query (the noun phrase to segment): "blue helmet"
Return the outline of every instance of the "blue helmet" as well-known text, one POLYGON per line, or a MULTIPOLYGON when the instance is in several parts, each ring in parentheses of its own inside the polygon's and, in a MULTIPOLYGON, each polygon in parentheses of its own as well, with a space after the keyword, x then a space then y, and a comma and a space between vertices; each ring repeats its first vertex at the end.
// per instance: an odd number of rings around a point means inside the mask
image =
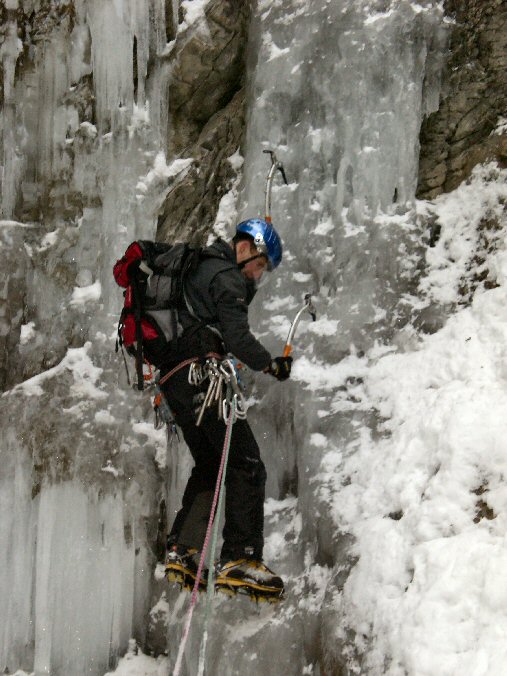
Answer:
POLYGON ((250 235, 253 239, 254 244, 260 253, 266 256, 268 260, 268 269, 273 270, 279 265, 282 259, 282 243, 278 234, 271 223, 259 218, 244 220, 236 226, 236 232, 250 235))

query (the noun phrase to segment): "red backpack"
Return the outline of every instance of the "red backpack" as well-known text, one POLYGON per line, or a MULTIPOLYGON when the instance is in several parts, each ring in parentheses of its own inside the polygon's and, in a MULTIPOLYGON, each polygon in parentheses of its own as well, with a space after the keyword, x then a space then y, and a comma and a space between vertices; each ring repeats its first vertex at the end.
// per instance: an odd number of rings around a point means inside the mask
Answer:
POLYGON ((143 363, 153 364, 157 368, 173 354, 177 353, 178 341, 182 328, 178 321, 178 309, 187 305, 183 288, 184 279, 188 273, 196 268, 200 258, 201 248, 191 248, 187 243, 169 244, 140 240, 129 245, 123 257, 116 262, 113 269, 113 274, 118 285, 126 289, 124 293, 124 305, 119 319, 116 349, 123 348, 131 355, 135 357, 138 389, 144 390, 143 363))

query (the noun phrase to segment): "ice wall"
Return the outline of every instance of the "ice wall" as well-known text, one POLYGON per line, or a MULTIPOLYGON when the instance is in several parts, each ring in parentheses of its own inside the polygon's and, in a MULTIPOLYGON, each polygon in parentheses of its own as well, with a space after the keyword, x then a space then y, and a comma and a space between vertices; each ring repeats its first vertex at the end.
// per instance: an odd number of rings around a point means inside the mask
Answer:
POLYGON ((333 596, 341 590, 357 555, 349 535, 333 520, 330 509, 335 475, 340 476, 340 461, 330 461, 332 448, 343 461, 354 454, 363 434, 381 435, 381 423, 375 410, 363 404, 364 353, 376 344, 394 343, 403 327, 415 318, 409 299, 417 282, 424 234, 413 212, 418 160, 418 136, 423 114, 438 104, 439 76, 447 40, 442 7, 438 2, 323 2, 259 2, 252 32, 250 98, 242 214, 262 213, 267 158, 259 151, 273 147, 284 164, 290 186, 278 185, 273 194, 273 218, 281 233, 287 254, 272 288, 263 289, 256 316, 273 351, 279 353, 296 310, 305 292, 312 292, 319 313, 317 323, 304 319, 295 343, 293 379, 289 387, 262 389, 255 429, 264 442, 272 497, 297 496, 296 514, 302 513, 298 568, 284 558, 278 564, 295 584, 294 602, 307 627, 305 649, 307 662, 334 673, 360 661, 360 654, 369 650, 368 629, 357 642, 332 604, 333 596), (318 601, 318 587, 329 580, 321 606, 318 601))
POLYGON ((264 181, 267 159, 260 150, 274 147, 285 165, 291 186, 274 188, 274 217, 280 228, 285 245, 299 267, 296 271, 289 258, 277 282, 287 300, 293 293, 298 301, 305 289, 321 291, 327 318, 340 321, 340 329, 333 338, 333 350, 347 350, 352 339, 362 348, 367 340, 363 328, 366 323, 376 324, 376 313, 385 310, 386 296, 395 290, 404 262, 393 259, 392 248, 404 234, 396 225, 396 215, 407 211, 414 199, 418 161, 418 134, 423 114, 438 104, 439 78, 445 43, 442 8, 438 2, 343 2, 314 2, 309 9, 304 2, 258 3, 257 20, 252 29, 250 105, 242 214, 262 213, 264 181), (305 283, 300 273, 308 275, 305 283))
MULTIPOLYGON (((149 406, 128 389, 111 351, 120 297, 111 277, 111 265, 132 238, 154 236, 157 210, 171 186, 185 174, 192 160, 166 161, 168 77, 165 9, 177 15, 177 0, 77 0, 72 3, 39 3, 34 0, 8 0, 2 46, 4 104, 0 117, 2 248, 6 289, 18 282, 17 259, 26 271, 13 314, 2 313, 2 335, 10 334, 5 350, 18 369, 4 368, 6 392, 1 399, 0 496, 2 503, 0 605, 8 610, 0 620, 0 668, 34 670, 38 674, 104 673, 126 649, 131 635, 145 641, 159 514, 164 499, 171 519, 188 467, 188 453, 176 442, 169 448, 169 471, 164 471, 165 435, 154 435, 148 422, 149 406)), ((327 666, 334 671, 350 645, 334 632, 341 623, 331 599, 345 579, 353 560, 348 534, 339 532, 328 509, 334 487, 328 476, 340 470, 327 455, 330 443, 347 457, 355 453, 361 429, 377 431, 378 415, 361 404, 364 351, 387 338, 394 339, 413 313, 413 303, 398 299, 412 290, 422 232, 406 215, 414 196, 418 135, 422 113, 436 105, 443 42, 442 11, 436 2, 258 0, 250 32, 249 115, 240 216, 262 213, 264 179, 269 164, 262 148, 274 148, 285 165, 290 186, 274 188, 273 217, 285 243, 284 267, 260 293, 251 321, 273 352, 279 351, 303 293, 313 290, 320 317, 314 325, 302 324, 295 348, 296 361, 292 383, 252 382, 253 403, 250 414, 269 470, 265 558, 287 581, 288 599, 281 607, 256 608, 244 599, 218 599, 210 627, 209 673, 317 674, 327 666)), ((169 589, 169 662, 175 657, 188 597, 169 589)), ((202 614, 198 611, 186 660, 186 673, 195 673, 202 614)), ((186 17, 197 16, 202 30, 204 1, 185 0, 186 17)))
POLYGON ((53 675, 104 674, 126 650, 132 635, 143 643, 147 633, 153 570, 157 556, 157 533, 165 474, 165 435, 153 432, 148 397, 137 398, 127 385, 123 365, 114 354, 114 335, 122 296, 111 278, 112 265, 133 238, 154 238, 157 207, 172 184, 186 171, 187 162, 168 165, 164 154, 167 120, 167 70, 162 53, 165 48, 165 3, 161 0, 51 3, 11 0, 1 10, 6 22, 0 37, 3 94, 0 121, 2 293, 0 299, 3 395, 0 399, 0 498, 1 502, 0 669, 53 675))
MULTIPOLYGON (((441 3, 317 2, 309 8, 302 2, 279 2, 272 5, 260 1, 252 29, 250 99, 242 215, 262 213, 264 179, 269 162, 261 150, 274 147, 284 163, 289 182, 287 188, 279 181, 273 192, 273 218, 283 237, 286 261, 257 304, 257 318, 273 351, 281 350, 292 317, 306 292, 312 292, 320 313, 316 324, 304 320, 299 331, 295 375, 300 382, 287 399, 290 410, 286 415, 300 431, 317 431, 330 424, 338 437, 357 434, 343 420, 338 423, 328 416, 352 398, 360 373, 337 370, 342 381, 333 386, 329 370, 326 378, 319 372, 322 365, 336 364, 346 355, 353 360, 376 342, 391 338, 409 319, 413 308, 401 299, 415 287, 421 250, 421 233, 416 224, 401 216, 413 208, 418 157, 418 135, 423 113, 436 104, 446 36, 441 3), (315 395, 323 389, 321 402, 315 395), (294 410, 288 402, 295 398, 294 410)), ((308 481, 297 467, 292 450, 300 440, 274 434, 290 461, 278 462, 277 481, 279 487, 291 482, 304 487, 308 481)))
MULTIPOLYGON (((254 301, 250 314, 257 333, 274 354, 281 354, 290 323, 306 292, 313 292, 319 320, 303 319, 295 341, 293 377, 284 385, 256 377, 249 414, 268 469, 265 560, 287 580, 288 599, 276 609, 254 609, 245 601, 235 599, 235 606, 217 600, 208 647, 208 668, 214 673, 310 674, 361 673, 361 660, 374 643, 366 623, 360 636, 345 623, 346 609, 334 604, 357 558, 352 537, 336 520, 331 507, 337 484, 350 482, 341 465, 356 452, 363 435, 381 436, 381 416, 364 398, 363 380, 369 365, 364 353, 404 339, 403 327, 415 318, 412 296, 416 291, 425 233, 414 208, 418 154, 418 134, 423 114, 437 105, 446 38, 442 6, 437 2, 390 2, 259 0, 254 11, 249 44, 247 134, 243 181, 238 218, 263 215, 265 179, 270 162, 263 149, 273 149, 284 163, 289 185, 284 187, 279 176, 274 181, 272 217, 284 243, 284 262, 254 301)), ((197 615, 184 673, 196 673, 201 615, 197 615)), ((169 628, 179 631, 183 614, 180 598, 169 598, 175 609, 169 628)), ((178 646, 169 641, 169 656, 173 661, 178 646)))
MULTIPOLYGON (((125 517, 123 500, 110 496, 93 498, 78 481, 48 487, 32 500, 30 482, 23 482, 22 468, 18 467, 19 475, 15 484, 1 486, 3 515, 15 510, 17 523, 3 519, 1 540, 11 544, 2 550, 2 588, 0 595, 5 602, 2 636, 2 653, 5 664, 22 666, 37 673, 85 673, 89 670, 99 673, 115 663, 116 656, 123 651, 135 628, 133 620, 136 591, 146 594, 146 589, 136 589, 136 583, 143 579, 137 567, 133 541, 125 542, 124 529, 132 527, 125 517)), ((30 472, 25 471, 24 476, 30 478, 30 472)))

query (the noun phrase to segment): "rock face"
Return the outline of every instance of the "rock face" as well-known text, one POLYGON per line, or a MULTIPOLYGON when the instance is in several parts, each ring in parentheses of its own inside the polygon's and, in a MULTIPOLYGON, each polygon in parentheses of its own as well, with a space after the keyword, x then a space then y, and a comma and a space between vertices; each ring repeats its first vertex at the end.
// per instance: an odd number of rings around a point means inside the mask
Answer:
POLYGON ((16 381, 16 373, 19 369, 19 361, 15 358, 18 346, 26 339, 27 335, 21 336, 21 328, 25 311, 27 277, 30 266, 29 257, 24 246, 28 228, 15 222, 0 222, 0 245, 3 253, 0 275, 0 388, 2 392, 7 385, 16 381))
POLYGON ((442 100, 439 110, 426 119, 421 130, 421 147, 418 198, 431 198, 456 188, 476 164, 490 160, 497 160, 501 166, 507 166, 507 133, 493 133, 507 109, 507 44, 505 38, 507 31, 507 6, 503 0, 447 0, 445 4, 446 12, 456 21, 451 40, 448 67, 447 91, 442 100))
POLYGON ((216 113, 204 127, 197 140, 185 154, 195 159, 186 177, 175 188, 168 193, 161 210, 158 221, 157 237, 165 241, 189 239, 198 244, 203 241, 214 222, 220 199, 230 188, 236 176, 233 166, 225 160, 236 152, 241 144, 244 130, 245 118, 244 106, 245 102, 244 91, 240 90, 223 110, 216 113))
POLYGON ((241 144, 245 123, 243 82, 245 67, 244 63, 250 4, 244 0, 214 0, 205 7, 205 16, 196 30, 195 25, 179 31, 169 58, 172 76, 169 92, 170 119, 168 145, 170 155, 195 158, 194 165, 177 189, 168 193, 160 213, 158 223, 158 237, 163 240, 191 238, 195 241, 201 241, 214 222, 220 199, 230 187, 235 173, 230 163, 224 161, 236 152, 241 144))

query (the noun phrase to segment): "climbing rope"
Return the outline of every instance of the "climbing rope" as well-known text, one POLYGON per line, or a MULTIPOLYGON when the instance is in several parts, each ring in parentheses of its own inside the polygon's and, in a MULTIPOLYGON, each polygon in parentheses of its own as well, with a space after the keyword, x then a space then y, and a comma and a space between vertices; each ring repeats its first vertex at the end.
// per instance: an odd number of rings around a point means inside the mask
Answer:
MULTIPOLYGON (((159 385, 163 384, 171 378, 176 373, 185 367, 201 360, 201 357, 192 357, 181 362, 171 370, 162 377, 159 381, 159 385)), ((221 355, 211 352, 207 354, 206 353, 205 358, 213 358, 222 359, 221 355)))
POLYGON ((204 676, 204 670, 208 632, 208 621, 211 614, 211 604, 213 599, 214 589, 214 566, 216 547, 218 539, 219 524, 222 512, 222 508, 226 473, 225 469, 227 465, 229 451, 232 426, 235 420, 236 405, 236 401, 233 397, 231 404, 231 411, 230 418, 227 422, 224 469, 220 480, 220 484, 218 501, 217 512, 213 529, 213 533, 209 561, 206 602, 203 635, 200 648, 199 661, 198 676, 204 676))
POLYGON ((216 524, 214 530, 208 575, 207 596, 203 641, 201 645, 199 661, 199 676, 204 673, 204 662, 207 637, 207 625, 211 600, 214 588, 213 575, 213 565, 219 524, 221 513, 223 489, 232 433, 232 427, 235 420, 235 402, 234 397, 231 403, 231 413, 227 422, 224 444, 210 515, 208 523, 190 603, 174 669, 173 676, 179 676, 186 644, 188 639, 193 614, 197 599, 199 586, 216 510, 216 524))

